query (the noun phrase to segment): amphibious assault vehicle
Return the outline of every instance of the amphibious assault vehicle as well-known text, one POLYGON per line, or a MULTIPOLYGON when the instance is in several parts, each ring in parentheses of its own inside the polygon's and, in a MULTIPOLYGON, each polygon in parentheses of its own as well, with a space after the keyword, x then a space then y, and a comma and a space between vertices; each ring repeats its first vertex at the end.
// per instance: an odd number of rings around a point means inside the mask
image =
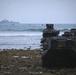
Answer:
POLYGON ((53 24, 46 24, 46 26, 47 28, 43 30, 43 38, 41 40, 41 52, 42 66, 45 67, 76 67, 76 29, 72 29, 68 32, 63 32, 65 33, 61 36, 59 36, 59 31, 54 29, 53 24))

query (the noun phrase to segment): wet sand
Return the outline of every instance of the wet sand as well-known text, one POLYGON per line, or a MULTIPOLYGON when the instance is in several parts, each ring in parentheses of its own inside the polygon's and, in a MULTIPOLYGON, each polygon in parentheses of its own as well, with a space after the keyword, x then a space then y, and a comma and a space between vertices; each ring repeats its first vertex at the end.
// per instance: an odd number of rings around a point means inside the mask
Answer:
POLYGON ((5 49, 7 50, 0 51, 0 75, 76 75, 76 68, 51 68, 53 69, 43 68, 42 65, 41 57, 40 50, 39 49, 31 50, 27 49, 29 50, 25 50, 19 49, 20 50, 12 49, 11 50, 5 49))

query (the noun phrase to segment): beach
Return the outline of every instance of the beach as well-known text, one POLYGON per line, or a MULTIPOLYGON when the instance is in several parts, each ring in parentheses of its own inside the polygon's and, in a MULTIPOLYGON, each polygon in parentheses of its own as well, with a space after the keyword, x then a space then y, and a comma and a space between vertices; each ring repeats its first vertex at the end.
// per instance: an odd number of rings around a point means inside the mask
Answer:
POLYGON ((73 68, 68 68, 62 67, 64 68, 57 68, 59 67, 55 68, 57 67, 49 69, 44 67, 42 67, 42 64, 40 50, 38 49, 31 50, 27 50, 19 49, 20 50, 16 49, 18 50, 14 49, 10 49, 8 50, 7 48, 6 50, 0 51, 0 61, 1 59, 0 64, 0 75, 76 75, 76 68, 75 67, 73 68))

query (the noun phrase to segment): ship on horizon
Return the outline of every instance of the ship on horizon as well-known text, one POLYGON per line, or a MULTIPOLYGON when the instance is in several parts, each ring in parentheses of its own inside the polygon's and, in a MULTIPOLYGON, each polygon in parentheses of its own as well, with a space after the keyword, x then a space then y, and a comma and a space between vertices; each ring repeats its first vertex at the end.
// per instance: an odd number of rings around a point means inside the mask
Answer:
POLYGON ((15 22, 7 20, 8 19, 3 19, 5 20, 0 21, 0 24, 10 24, 14 25, 15 24, 19 24, 19 22, 15 22))

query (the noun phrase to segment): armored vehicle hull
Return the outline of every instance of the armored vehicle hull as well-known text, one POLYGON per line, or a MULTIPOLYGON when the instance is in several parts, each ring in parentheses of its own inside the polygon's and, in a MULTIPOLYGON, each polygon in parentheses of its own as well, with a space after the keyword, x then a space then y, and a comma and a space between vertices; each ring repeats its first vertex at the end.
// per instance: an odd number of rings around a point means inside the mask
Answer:
POLYGON ((52 40, 50 39, 50 41, 48 42, 50 45, 49 45, 50 47, 48 49, 41 52, 42 65, 43 67, 73 67, 76 66, 76 51, 74 46, 74 41, 71 40, 69 41, 69 40, 67 40, 67 37, 66 40, 64 41, 64 39, 59 40, 59 39, 54 39, 60 42, 61 41, 61 43, 59 44, 57 43, 57 45, 56 45, 56 41, 55 44, 54 43, 52 43, 52 40), (52 44, 54 44, 53 47, 52 44), (62 42, 64 42, 64 44, 62 42), (67 45, 67 44, 69 44, 67 45), (66 44, 65 44, 66 43, 66 44))
MULTIPOLYGON (((68 35, 66 33, 66 37, 65 34, 62 36, 52 35, 54 34, 50 33, 48 34, 47 32, 43 34, 43 39, 41 39, 42 47, 41 53, 42 65, 44 67, 76 67, 76 36, 68 35)), ((75 28, 74 31, 75 33, 75 28)))

